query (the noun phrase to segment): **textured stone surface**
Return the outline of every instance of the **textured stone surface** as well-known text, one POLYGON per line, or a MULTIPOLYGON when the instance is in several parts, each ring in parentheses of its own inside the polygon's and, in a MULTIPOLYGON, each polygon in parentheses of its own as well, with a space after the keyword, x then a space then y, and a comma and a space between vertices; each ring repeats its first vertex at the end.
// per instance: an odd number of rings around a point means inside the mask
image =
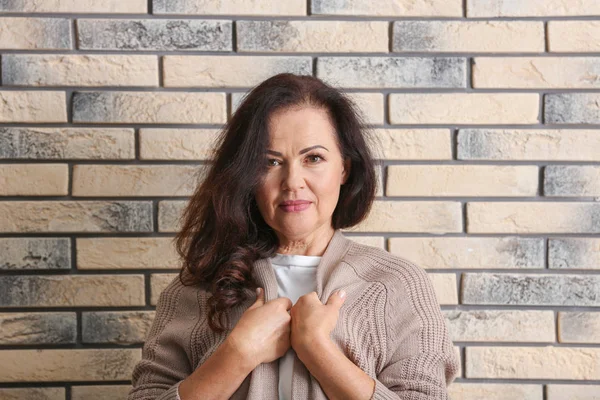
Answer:
POLYGON ((0 398, 3 400, 20 400, 24 399, 31 400, 64 400, 66 395, 66 390, 63 388, 0 388, 0 398))
POLYGON ((544 195, 549 196, 600 196, 600 166, 573 166, 551 165, 544 168, 544 195))
POLYGON ((600 21, 550 21, 548 24, 548 47, 550 52, 596 52, 600 51, 600 42, 598 38, 600 35, 600 21))
POLYGON ((598 380, 600 376, 600 348, 570 348, 547 346, 543 347, 466 347, 466 378, 534 379, 547 379, 598 380))
MULTIPOLYGON (((0 313, 0 344, 5 345, 23 345, 46 344, 74 344, 77 336, 77 327, 76 314, 73 312, 34 312, 32 313, 0 313)), ((2 398, 0 391, 0 398, 2 398)))
POLYGON ((70 240, 67 238, 0 238, 0 269, 9 270, 58 269, 70 269, 71 259, 71 251, 70 240))
POLYGON ((419 52, 423 51, 452 52, 544 52, 544 27, 542 21, 402 21, 393 23, 393 52, 419 52))
POLYGON ((261 0, 222 0, 218 1, 208 0, 153 0, 153 13, 158 14, 187 14, 210 15, 255 15, 259 16, 270 15, 274 15, 281 16, 286 15, 293 16, 306 15, 306 5, 304 0, 289 0, 283 1, 261 0))
POLYGON ((381 201, 376 200, 368 217, 357 226, 349 229, 349 231, 364 232, 420 232, 437 233, 462 232, 461 206, 459 202, 447 201, 443 202, 423 201, 416 202, 412 201, 381 201))
POLYGON ((221 130, 215 129, 151 129, 144 128, 140 130, 140 158, 147 160, 208 160, 212 158, 212 153, 215 148, 215 142, 221 130))
POLYGON ((562 129, 543 130, 539 129, 523 130, 491 129, 460 129, 457 137, 458 145, 457 158, 466 160, 470 159, 479 160, 526 160, 581 161, 598 161, 598 154, 600 154, 600 130, 574 129, 570 130, 562 129))
POLYGON ((449 327, 451 339, 455 342, 531 342, 552 342, 556 340, 555 336, 554 315, 553 311, 528 311, 506 310, 489 310, 453 311, 444 311, 449 327))
POLYGON ((144 201, 135 202, 131 201, 7 201, 0 203, 0 232, 149 232, 153 230, 152 215, 152 203, 144 201))
POLYGON ((302 75, 312 75, 312 61, 310 57, 251 56, 201 56, 167 56, 163 57, 164 87, 252 87, 274 75, 287 72, 302 75))
POLYGON ((82 313, 82 343, 101 343, 128 344, 143 343, 149 332, 155 313, 152 311, 125 311, 121 312, 86 312, 82 313))
POLYGON ((148 238, 78 238, 76 243, 77 251, 77 269, 135 269, 158 268, 179 268, 179 259, 173 246, 171 237, 148 238))
POLYGON ((410 260, 424 268, 437 269, 451 268, 456 269, 468 269, 491 268, 495 269, 506 268, 514 269, 521 268, 544 268, 544 240, 539 238, 504 237, 500 238, 474 237, 453 237, 437 238, 421 237, 415 238, 403 237, 389 239, 390 252, 410 260))
POLYGON ((160 294, 168 285, 172 280, 178 276, 178 274, 175 273, 171 274, 151 274, 151 305, 156 305, 158 301, 160 294))
POLYGON ((226 99, 224 93, 145 92, 76 92, 73 96, 73 121, 77 123, 97 122, 102 123, 157 123, 192 124, 207 123, 220 124, 226 122, 226 99))
POLYGON ((596 238, 550 238, 548 242, 548 260, 549 268, 590 269, 600 269, 600 239, 596 238))
POLYGON ((372 0, 373 1, 353 0, 311 0, 311 14, 338 15, 386 16, 435 16, 458 17, 462 16, 462 2, 459 0, 419 0, 406 2, 402 1, 372 0))
POLYGON ((104 128, 46 128, 6 127, 0 129, 0 159, 133 159, 135 155, 134 129, 104 128))
POLYGON ((420 93, 398 94, 389 94, 389 104, 390 122, 394 124, 519 124, 538 123, 539 105, 539 95, 532 93, 446 93, 424 94, 420 93))
POLYGON ((600 385, 581 384, 583 385, 569 384, 560 385, 558 384, 549 384, 547 387, 547 400, 598 400, 600 391, 600 385))
POLYGON ((145 0, 129 0, 125 1, 119 0, 104 0, 100 1, 94 0, 46 0, 42 1, 36 0, 4 0, 0 2, 0 11, 7 12, 16 12, 53 13, 147 13, 147 6, 148 2, 145 0))
POLYGON ((600 204, 587 202, 485 202, 472 202, 467 204, 467 232, 472 233, 600 233, 600 204))
POLYGON ((15 85, 40 86, 158 86, 158 57, 149 55, 31 55, 9 54, 2 57, 2 83, 7 86, 15 85))
POLYGON ((600 4, 595 0, 581 0, 577 1, 567 0, 555 0, 551 1, 537 0, 520 0, 516 2, 508 0, 489 0, 485 1, 477 0, 467 0, 467 17, 521 17, 536 16, 540 17, 547 16, 575 16, 596 15, 600 14, 600 4))
POLYGON ((538 168, 534 166, 507 166, 463 165, 396 165, 388 167, 386 196, 501 196, 505 197, 524 196, 535 196, 538 189, 538 168))
POLYGON ((346 237, 355 242, 366 245, 380 248, 385 249, 385 241, 383 237, 377 236, 364 236, 350 235, 346 235, 346 237))
POLYGON ((544 95, 544 122, 552 124, 600 124, 600 94, 596 93, 554 93, 544 95))
POLYGON ((442 305, 454 305, 458 304, 458 299, 456 279, 456 275, 448 273, 428 273, 428 277, 429 277, 432 283, 436 296, 438 303, 442 305))
POLYGON ((11 122, 18 123, 30 122, 41 123, 41 122, 52 123, 67 122, 66 100, 64 92, 52 91, 0 91, 0 123, 7 123, 11 122))
POLYGON ((202 166, 178 165, 155 165, 151 166, 115 165, 76 165, 73 169, 73 196, 111 197, 116 196, 189 196, 200 181, 202 166))
POLYGON ((448 160, 452 159, 452 153, 451 134, 450 130, 444 129, 373 129, 369 139, 372 143, 372 148, 376 158, 380 159, 397 160, 448 160))
POLYGON ((131 372, 136 363, 141 359, 141 349, 47 349, 45 350, 0 350, 0 357, 4 360, 0 365, 0 381, 5 382, 19 382, 23 381, 40 382, 67 381, 71 382, 97 380, 95 381, 131 380, 131 372))
POLYGON ((521 384, 485 383, 454 382, 448 388, 448 392, 452 400, 479 400, 483 399, 490 400, 543 400, 543 386, 540 384, 521 384))
POLYGON ((462 275, 462 304, 489 304, 512 305, 581 306, 600 306, 600 276, 596 275, 552 274, 507 274, 485 273, 467 273, 462 275))
POLYGON ((600 343, 600 312, 558 312, 558 327, 559 341, 563 343, 587 343, 596 344, 600 343))
POLYGON ((159 232, 175 232, 180 231, 181 227, 179 219, 183 211, 185 206, 187 205, 187 201, 160 201, 158 208, 158 218, 159 232))
POLYGON ((0 17, 0 49, 19 49, 26 50, 57 49, 68 49, 72 48, 71 36, 71 25, 70 20, 61 18, 30 18, 12 17, 6 18, 0 17))
POLYGON ((110 50, 173 50, 185 51, 189 50, 206 51, 232 51, 232 22, 217 20, 187 20, 145 19, 134 20, 118 19, 79 19, 77 23, 78 31, 78 49, 110 50))
POLYGON ((236 25, 237 31, 237 50, 243 52, 262 52, 266 51, 283 52, 388 52, 388 23, 383 21, 285 21, 238 21, 236 25))
POLYGON ((68 194, 69 169, 67 164, 0 164, 0 196, 59 196, 68 194))
POLYGON ((0 276, 0 307, 74 307, 97 306, 139 306, 145 304, 144 291, 144 275, 87 275, 35 276, 0 276))
POLYGON ((465 58, 439 57, 427 58, 415 57, 319 57, 317 61, 317 77, 337 87, 364 88, 428 88, 432 87, 451 88, 461 88, 466 87, 466 62, 465 58))
POLYGON ((98 400, 104 400, 125 399, 131 389, 131 385, 113 385, 91 386, 78 386, 80 385, 71 387, 71 400, 87 400, 91 399, 98 400))

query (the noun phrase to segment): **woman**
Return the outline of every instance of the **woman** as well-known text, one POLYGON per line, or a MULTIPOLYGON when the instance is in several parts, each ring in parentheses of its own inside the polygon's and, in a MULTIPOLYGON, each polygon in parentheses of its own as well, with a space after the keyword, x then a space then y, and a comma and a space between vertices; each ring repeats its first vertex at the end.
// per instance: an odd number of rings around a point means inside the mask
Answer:
POLYGON ((144 345, 142 360, 135 366, 129 399, 376 399, 447 399, 446 388, 457 374, 458 362, 438 303, 425 271, 409 261, 378 248, 359 244, 344 237, 340 230, 360 223, 370 210, 377 188, 373 157, 363 135, 363 123, 354 105, 343 94, 314 77, 279 74, 264 81, 244 99, 218 140, 210 170, 190 200, 182 218, 182 228, 176 237, 178 250, 185 264, 179 274, 160 295, 152 328, 144 345))

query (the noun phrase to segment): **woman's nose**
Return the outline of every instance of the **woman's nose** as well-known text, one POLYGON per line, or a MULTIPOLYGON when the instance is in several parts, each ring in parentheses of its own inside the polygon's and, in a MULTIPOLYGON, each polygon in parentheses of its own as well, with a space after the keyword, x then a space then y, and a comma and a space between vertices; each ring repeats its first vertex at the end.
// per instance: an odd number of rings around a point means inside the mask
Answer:
POLYGON ((282 185, 283 183, 283 189, 286 190, 295 191, 304 187, 304 177, 302 176, 302 172, 300 167, 291 165, 288 165, 288 167, 284 169, 284 175, 282 185))

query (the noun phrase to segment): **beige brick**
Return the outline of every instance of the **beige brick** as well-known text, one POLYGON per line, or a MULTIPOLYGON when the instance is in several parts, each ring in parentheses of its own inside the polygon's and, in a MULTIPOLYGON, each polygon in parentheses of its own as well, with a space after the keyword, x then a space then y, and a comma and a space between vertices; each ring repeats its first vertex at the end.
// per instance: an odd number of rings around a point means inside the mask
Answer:
POLYGON ((449 326, 451 339, 456 342, 555 342, 554 311, 528 311, 506 310, 475 310, 471 311, 453 310, 444 312, 449 326))
POLYGON ((376 189, 375 196, 382 196, 384 195, 383 190, 383 174, 384 176, 383 170, 383 166, 381 165, 376 165, 375 167, 376 181, 376 189))
POLYGON ((66 100, 64 92, 52 91, 0 91, 0 123, 5 123, 44 122, 50 123, 67 122, 66 100))
POLYGON ((504 197, 527 196, 535 196, 538 189, 538 168, 534 166, 502 166, 468 165, 396 165, 388 167, 386 196, 500 196, 504 197))
POLYGON ((392 160, 452 160, 452 154, 451 131, 446 129, 373 129, 372 135, 369 139, 373 141, 372 148, 377 159, 392 160))
POLYGON ((545 49, 544 34, 544 26, 542 21, 403 21, 393 23, 393 52, 420 52, 424 51, 443 52, 501 52, 505 53, 522 52, 538 52, 543 53, 545 49))
POLYGON ((548 49, 552 52, 600 52, 600 40, 597 39, 600 37, 600 21, 550 21, 548 24, 548 49))
POLYGON ((551 1, 541 0, 519 0, 518 2, 503 0, 490 0, 486 1, 476 0, 467 0, 467 17, 532 17, 555 16, 575 16, 596 15, 600 14, 600 4, 595 0, 580 0, 576 1, 568 0, 555 0, 551 1))
POLYGON ((462 356, 462 352, 459 346, 454 346, 454 350, 457 358, 459 362, 459 365, 457 377, 463 377, 463 373, 462 362, 463 364, 462 356))
POLYGON ((543 268, 545 255, 544 246, 544 240, 540 238, 505 237, 501 238, 473 237, 447 237, 443 238, 421 237, 412 238, 407 237, 389 239, 390 252, 410 260, 424 268, 435 269, 481 269, 488 268, 492 269, 543 268))
POLYGON ((237 48, 239 52, 336 52, 387 52, 389 44, 388 31, 388 23, 384 21, 293 21, 286 20, 275 21, 261 20, 263 21, 237 21, 237 48))
POLYGON ((183 212, 184 208, 188 202, 186 201, 160 201, 158 209, 158 218, 159 232, 175 232, 180 231, 181 227, 179 219, 183 212))
POLYGON ((539 95, 531 93, 446 93, 424 94, 409 93, 411 94, 390 94, 389 99, 390 122, 394 124, 525 124, 538 123, 539 105, 539 95))
POLYGON ((584 385, 568 384, 561 385, 557 384, 549 384, 547 387, 547 400, 599 400, 600 385, 582 384, 584 385))
MULTIPOLYGON (((26 313, 14 312, 8 313, 0 313, 0 344, 5 345, 28 345, 51 344, 75 344, 77 336, 77 318, 75 312, 28 312, 26 313)), ((4 399, 3 398, 0 390, 0 399, 4 399)))
POLYGON ((172 243, 173 238, 169 237, 152 238, 148 237, 141 238, 78 238, 76 243, 77 251, 77 269, 137 269, 160 268, 179 268, 179 258, 172 243))
POLYGON ((173 92, 76 92, 73 96, 73 121, 77 123, 162 123, 185 124, 197 124, 204 123, 221 124, 226 122, 226 99, 224 93, 195 93, 173 92))
POLYGON ((544 347, 466 347, 466 378, 525 379, 598 380, 600 376, 600 348, 573 348, 546 346, 544 347))
POLYGON ((173 129, 169 128, 161 129, 148 129, 144 128, 140 130, 140 158, 147 160, 208 160, 212 159, 215 148, 216 139, 221 131, 217 129, 173 129))
POLYGON ((149 165, 143 166, 121 165, 75 165, 73 171, 73 196, 88 196, 101 197, 124 196, 189 196, 200 181, 201 166, 179 165, 149 165))
POLYGON ((0 203, 0 232, 152 232, 152 202, 112 201, 6 201, 0 203))
POLYGON ((36 0, 21 0, 17 2, 8 2, 0 3, 0 11, 7 12, 59 13, 147 13, 147 0, 129 0, 125 1, 119 0, 105 0, 101 1, 89 0, 46 0, 42 1, 36 0))
POLYGON ((558 312, 558 319, 559 341, 563 343, 581 343, 600 344, 600 312, 585 312, 558 312))
POLYGON ((594 217, 600 212, 600 204, 592 203, 578 202, 473 202, 467 204, 467 232, 472 233, 600 233, 600 220, 594 217))
POLYGON ((151 274, 151 305, 156 305, 158 301, 160 294, 179 274, 151 274))
POLYGON ((440 305, 454 305, 458 304, 457 285, 456 278, 456 274, 444 273, 427 273, 432 283, 436 296, 437 300, 440 305))
POLYGON ((473 86, 477 88, 572 88, 591 89, 600 87, 600 79, 597 79, 600 74, 600 58, 594 57, 539 57, 481 58, 474 58, 473 69, 473 86))
POLYGON ((592 166, 575 166, 551 165, 544 168, 544 196, 568 196, 583 197, 600 196, 600 167, 592 166))
POLYGON ((9 127, 0 129, 0 159, 131 159, 135 159, 135 141, 133 129, 106 128, 46 128, 9 127))
POLYGON ((373 16, 435 16, 458 17, 462 16, 462 2, 459 0, 427 0, 405 1, 371 0, 373 1, 353 0, 340 1, 320 0, 311 0, 311 14, 334 15, 350 15, 373 16))
POLYGON ((600 238, 550 238, 548 242, 548 260, 549 268, 554 269, 600 269, 600 242, 600 238))
POLYGON ((2 56, 2 81, 4 85, 53 86, 159 86, 158 60, 157 56, 140 55, 31 55, 10 54, 2 56))
POLYGON ((409 201, 380 201, 376 200, 367 219, 355 227, 350 228, 346 231, 353 232, 422 232, 435 233, 462 232, 461 204, 457 202, 409 201))
POLYGON ((68 164, 0 164, 0 196, 56 196, 68 194, 68 164))
POLYGON ((46 349, 44 350, 0 350, 0 356, 3 361, 0 365, 0 381, 5 382, 19 382, 23 381, 38 382, 45 382, 66 381, 70 382, 95 380, 100 381, 131 380, 131 372, 136 363, 141 359, 141 349, 46 349))
POLYGON ((68 49, 72 48, 71 33, 71 23, 69 19, 57 18, 24 18, 14 17, 4 18, 0 17, 0 49, 16 49, 29 50, 52 49, 68 49))
POLYGON ((22 276, 0 276, 0 287, 3 293, 7 293, 8 297, 0 298, 0 306, 5 307, 77 307, 100 306, 138 306, 145 305, 144 288, 144 275, 64 275, 22 276))
POLYGON ((264 80, 274 75, 285 72, 303 75, 312 75, 312 61, 310 57, 251 56, 167 56, 163 57, 164 87, 252 87, 260 83, 264 80))
POLYGON ((20 400, 24 399, 33 400, 64 400, 66 397, 66 393, 65 388, 51 388, 0 388, 0 399, 5 400, 20 400))
POLYGON ((448 388, 448 392, 452 400, 479 400, 483 399, 490 400, 543 400, 543 386, 534 384, 509 384, 487 383, 453 382, 448 388))
POLYGON ((481 129, 461 129, 458 133, 458 149, 457 158, 463 160, 524 160, 531 161, 540 160, 563 161, 597 161, 600 153, 600 130, 571 129, 523 130, 481 129))
POLYGON ((356 236, 346 235, 348 239, 361 244, 380 248, 385 249, 384 238, 380 236, 356 236))
POLYGON ((91 399, 98 400, 103 400, 126 399, 131 388, 131 385, 104 385, 100 386, 72 386, 71 393, 71 400, 87 400, 91 399))
POLYGON ((204 0, 180 0, 176 1, 166 0, 154 0, 153 5, 153 14, 175 14, 210 15, 253 15, 260 16, 271 15, 282 16, 286 15, 293 16, 297 16, 306 15, 306 5, 305 0, 288 0, 284 1, 260 0, 254 0, 250 2, 243 0, 208 1, 204 0))

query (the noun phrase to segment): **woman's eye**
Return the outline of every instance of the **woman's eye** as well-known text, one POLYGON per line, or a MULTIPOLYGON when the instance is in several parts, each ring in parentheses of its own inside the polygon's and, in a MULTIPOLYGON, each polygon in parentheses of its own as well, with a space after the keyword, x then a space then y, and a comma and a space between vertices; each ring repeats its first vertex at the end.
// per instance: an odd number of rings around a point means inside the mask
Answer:
POLYGON ((310 162, 315 163, 322 160, 322 157, 319 155, 309 155, 308 158, 312 161, 310 162))
POLYGON ((268 166, 277 166, 273 163, 278 163, 279 161, 275 159, 268 159, 267 162, 268 166))

